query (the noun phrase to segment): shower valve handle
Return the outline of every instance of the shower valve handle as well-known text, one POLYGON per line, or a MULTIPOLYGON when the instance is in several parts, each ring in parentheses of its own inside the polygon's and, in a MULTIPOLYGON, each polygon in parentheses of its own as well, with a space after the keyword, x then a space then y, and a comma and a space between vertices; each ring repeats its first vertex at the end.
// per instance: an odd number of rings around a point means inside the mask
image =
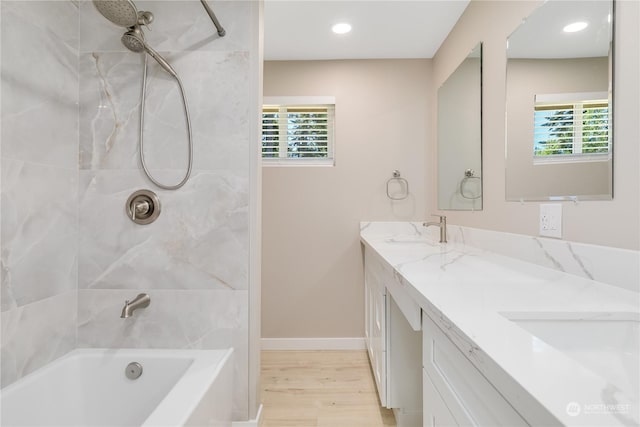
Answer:
POLYGON ((141 201, 139 202, 134 202, 134 208, 130 211, 132 211, 132 220, 135 221, 137 215, 143 216, 148 213, 150 209, 150 205, 148 201, 141 201))

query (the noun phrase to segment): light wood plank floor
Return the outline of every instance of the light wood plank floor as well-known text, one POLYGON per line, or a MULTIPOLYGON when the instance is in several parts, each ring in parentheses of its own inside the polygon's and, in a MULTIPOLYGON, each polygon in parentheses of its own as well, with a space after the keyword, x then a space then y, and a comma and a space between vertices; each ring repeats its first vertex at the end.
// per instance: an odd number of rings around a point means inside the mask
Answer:
POLYGON ((367 352, 363 351, 262 351, 261 388, 262 386, 261 400, 263 404, 262 427, 373 427, 396 426, 392 411, 381 407, 378 398, 372 373, 369 364, 367 352))

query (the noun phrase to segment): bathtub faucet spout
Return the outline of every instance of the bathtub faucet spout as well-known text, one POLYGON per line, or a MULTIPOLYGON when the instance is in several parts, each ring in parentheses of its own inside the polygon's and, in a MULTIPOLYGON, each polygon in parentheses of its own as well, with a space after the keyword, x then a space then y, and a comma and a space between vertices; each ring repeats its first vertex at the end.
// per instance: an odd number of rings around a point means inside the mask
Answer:
POLYGON ((120 318, 127 318, 131 316, 136 309, 141 308, 145 308, 149 306, 150 302, 150 298, 147 293, 142 293, 138 295, 132 301, 126 300, 120 318))

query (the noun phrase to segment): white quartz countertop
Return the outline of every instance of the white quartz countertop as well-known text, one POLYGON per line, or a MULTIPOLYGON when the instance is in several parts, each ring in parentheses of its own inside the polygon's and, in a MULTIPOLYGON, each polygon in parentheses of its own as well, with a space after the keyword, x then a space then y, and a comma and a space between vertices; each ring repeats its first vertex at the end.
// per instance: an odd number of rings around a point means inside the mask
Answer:
POLYGON ((631 324, 640 320, 640 294, 631 291, 478 249, 461 243, 440 244, 419 223, 361 223, 361 242, 394 269, 394 277, 479 369, 525 418, 537 414, 528 402, 535 402, 552 416, 548 420, 566 425, 639 425, 639 388, 638 368, 627 364, 637 362, 637 350, 626 346, 637 346, 639 336, 623 337, 620 350, 614 347, 591 352, 589 346, 598 340, 587 340, 571 331, 565 342, 552 346, 510 319, 561 319, 574 320, 589 334, 610 336, 606 329, 599 329, 603 320, 626 319, 631 324), (601 350, 614 359, 601 359, 601 350))

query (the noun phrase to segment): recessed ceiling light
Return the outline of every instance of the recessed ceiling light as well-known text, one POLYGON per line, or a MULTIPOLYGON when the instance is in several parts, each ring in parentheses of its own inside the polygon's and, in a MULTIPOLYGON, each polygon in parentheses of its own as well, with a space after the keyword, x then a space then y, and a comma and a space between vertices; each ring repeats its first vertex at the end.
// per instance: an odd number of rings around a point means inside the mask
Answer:
POLYGON ((588 22, 576 22, 565 26, 563 29, 564 32, 573 33, 571 32, 576 32, 580 31, 584 29, 588 26, 588 22))
POLYGON ((352 28, 350 24, 346 23, 340 23, 336 24, 332 27, 332 31, 337 34, 344 34, 350 32, 352 28))

